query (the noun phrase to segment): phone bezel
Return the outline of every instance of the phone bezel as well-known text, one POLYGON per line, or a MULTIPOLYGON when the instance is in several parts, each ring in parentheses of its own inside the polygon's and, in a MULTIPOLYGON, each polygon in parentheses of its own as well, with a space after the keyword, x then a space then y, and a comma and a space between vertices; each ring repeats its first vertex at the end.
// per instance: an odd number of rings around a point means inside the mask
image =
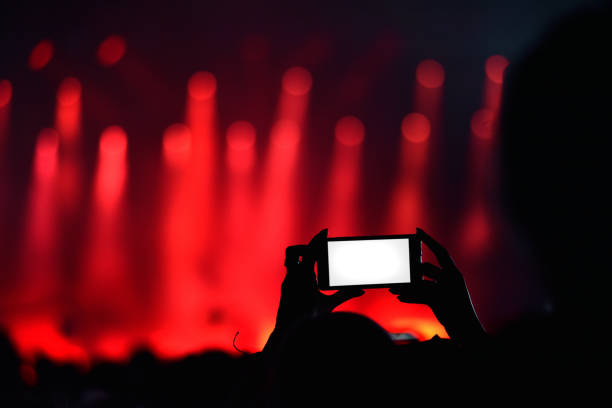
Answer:
POLYGON ((345 237, 328 237, 320 251, 319 255, 316 260, 317 262, 317 281, 319 289, 324 290, 334 290, 346 288, 388 288, 398 283, 386 283, 359 285, 333 286, 329 285, 329 270, 328 241, 374 240, 385 239, 403 239, 408 238, 410 259, 410 283, 404 283, 409 284, 422 279, 418 272, 418 266, 422 261, 422 245, 416 234, 402 234, 400 235, 355 236, 345 237))

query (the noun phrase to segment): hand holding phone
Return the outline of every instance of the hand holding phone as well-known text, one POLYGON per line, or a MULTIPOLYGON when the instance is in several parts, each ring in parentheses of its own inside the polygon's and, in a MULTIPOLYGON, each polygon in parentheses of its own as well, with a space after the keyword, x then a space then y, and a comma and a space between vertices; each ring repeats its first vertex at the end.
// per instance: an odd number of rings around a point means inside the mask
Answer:
POLYGON ((408 284, 421 280, 419 265, 421 261, 421 243, 416 235, 357 236, 353 237, 327 237, 325 229, 320 235, 325 235, 316 242, 316 248, 312 251, 316 254, 318 281, 318 288, 325 290, 330 289, 390 287, 397 284, 408 284))
POLYGON ((425 276, 428 280, 421 280, 412 285, 400 284, 392 286, 389 291, 397 296, 398 300, 404 303, 418 303, 430 306, 436 317, 445 328, 451 338, 466 342, 472 341, 483 338, 485 334, 471 302, 471 298, 463 277, 449 253, 444 247, 421 229, 417 229, 417 238, 429 248, 435 256, 439 266, 428 263, 420 263, 417 267, 421 276, 425 276))

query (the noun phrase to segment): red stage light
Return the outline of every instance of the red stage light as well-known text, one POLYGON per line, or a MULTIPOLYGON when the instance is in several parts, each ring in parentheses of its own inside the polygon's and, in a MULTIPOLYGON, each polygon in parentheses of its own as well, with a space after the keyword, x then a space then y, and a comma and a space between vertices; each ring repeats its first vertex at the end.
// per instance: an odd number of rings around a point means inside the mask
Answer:
POLYGON ((192 137, 190 129, 184 124, 178 123, 169 126, 166 130, 163 137, 163 142, 164 156, 168 162, 175 164, 184 163, 189 157, 191 149, 191 141, 192 137))
POLYGON ((485 71, 488 78, 493 82, 499 84, 503 84, 503 78, 505 70, 509 64, 508 60, 504 56, 498 55, 493 55, 486 60, 485 67, 485 71))
POLYGON ((470 126, 472 131, 474 135, 482 139, 486 139, 487 140, 493 137, 495 121, 495 114, 493 110, 484 108, 475 112, 472 117, 470 122, 470 126))
POLYGON ((281 119, 276 122, 271 130, 271 139, 273 144, 286 148, 294 146, 299 142, 300 138, 300 129, 298 125, 295 121, 287 119, 281 119))
POLYGON ((55 171, 57 160, 57 154, 59 142, 59 134, 55 129, 47 128, 42 130, 39 134, 36 146, 35 161, 35 168, 38 177, 46 179, 51 177, 55 171))
POLYGON ((284 90, 291 95, 298 96, 305 95, 310 91, 312 84, 312 77, 309 71, 302 67, 292 67, 286 71, 283 77, 282 81, 282 85, 284 90))
POLYGON ((401 130, 404 138, 409 141, 415 143, 422 143, 428 139, 431 131, 431 126, 427 117, 420 113, 411 113, 406 115, 402 121, 401 130))
POLYGON ((104 66, 111 66, 119 62, 124 55, 126 50, 126 43, 124 39, 120 36, 116 35, 111 35, 104 40, 100 45, 97 52, 97 55, 99 63, 104 66))
POLYGON ((200 71, 193 74, 190 79, 188 85, 188 92, 191 98, 200 101, 206 100, 211 98, 215 94, 217 85, 216 79, 212 73, 204 71, 200 71))
POLYGON ((12 87, 11 82, 5 79, 0 81, 0 108, 2 108, 8 105, 11 100, 12 96, 12 87))
POLYGON ((422 86, 426 88, 437 88, 443 85, 445 78, 445 72, 443 66, 438 62, 432 59, 428 59, 422 61, 418 64, 416 72, 416 76, 418 83, 422 86))
POLYGON ((362 122, 357 117, 351 116, 346 116, 337 121, 335 129, 335 138, 341 143, 346 146, 355 146, 359 145, 363 142, 365 134, 365 128, 362 122))
POLYGON ((237 121, 230 126, 227 131, 227 141, 228 145, 231 149, 240 150, 247 150, 253 147, 255 141, 256 133, 254 127, 249 122, 245 121, 237 121))
POLYGON ((74 105, 80 101, 82 88, 81 89, 81 84, 78 79, 72 77, 68 77, 63 80, 60 84, 57 95, 58 104, 65 107, 74 105))
POLYGON ((54 49, 52 42, 48 40, 43 40, 36 45, 31 52, 29 56, 28 64, 31 70, 39 70, 43 68, 48 64, 51 59, 53 55, 54 49))
POLYGON ((124 130, 118 126, 110 126, 103 131, 100 140, 100 151, 104 156, 113 157, 119 157, 125 154, 127 147, 127 136, 124 130))
POLYGON ((228 148, 226 157, 228 166, 233 170, 239 172, 249 170, 253 165, 255 161, 255 154, 254 147, 256 135, 255 129, 252 124, 246 121, 236 121, 228 128, 226 136, 227 140, 228 148))

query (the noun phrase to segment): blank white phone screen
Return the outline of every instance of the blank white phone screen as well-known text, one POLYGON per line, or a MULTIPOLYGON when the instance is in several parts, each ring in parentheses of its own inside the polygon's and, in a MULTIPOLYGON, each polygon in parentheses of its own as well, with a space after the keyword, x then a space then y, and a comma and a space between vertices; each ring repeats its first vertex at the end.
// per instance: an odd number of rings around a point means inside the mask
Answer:
POLYGON ((395 238, 393 239, 355 240, 337 241, 328 241, 329 275, 330 286, 405 283, 410 282, 410 265, 409 238, 395 238))

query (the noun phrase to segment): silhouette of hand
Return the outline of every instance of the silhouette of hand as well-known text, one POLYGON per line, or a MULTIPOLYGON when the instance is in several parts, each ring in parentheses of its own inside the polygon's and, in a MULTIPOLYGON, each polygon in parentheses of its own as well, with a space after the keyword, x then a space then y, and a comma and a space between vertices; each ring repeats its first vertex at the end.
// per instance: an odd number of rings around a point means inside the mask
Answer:
POLYGON ((395 285, 388 290, 397 296, 398 300, 405 303, 417 303, 429 305, 436 317, 445 328, 451 338, 461 341, 470 341, 481 337, 485 334, 474 310, 468 290, 462 275, 456 266, 447 250, 440 244, 422 230, 417 228, 417 236, 434 254, 440 266, 436 266, 430 263, 423 263, 419 265, 421 274, 429 279, 403 285, 395 285))
POLYGON ((342 289, 331 295, 326 295, 320 292, 317 285, 314 269, 315 260, 314 249, 316 240, 321 239, 326 231, 322 231, 322 233, 318 234, 309 245, 301 245, 291 246, 286 249, 285 265, 287 269, 286 275, 281 287, 281 298, 277 318, 277 326, 287 326, 302 318, 315 316, 328 313, 341 304, 355 297, 363 295, 364 291, 360 289, 342 289))

